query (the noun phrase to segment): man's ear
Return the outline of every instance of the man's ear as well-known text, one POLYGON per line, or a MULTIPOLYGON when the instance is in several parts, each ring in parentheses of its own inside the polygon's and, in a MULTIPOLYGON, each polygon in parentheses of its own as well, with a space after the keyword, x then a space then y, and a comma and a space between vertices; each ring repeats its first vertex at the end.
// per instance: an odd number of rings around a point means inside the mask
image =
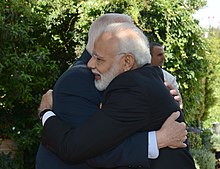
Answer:
POLYGON ((131 54, 126 54, 123 58, 123 69, 124 71, 128 71, 132 69, 135 65, 135 59, 133 55, 131 54))

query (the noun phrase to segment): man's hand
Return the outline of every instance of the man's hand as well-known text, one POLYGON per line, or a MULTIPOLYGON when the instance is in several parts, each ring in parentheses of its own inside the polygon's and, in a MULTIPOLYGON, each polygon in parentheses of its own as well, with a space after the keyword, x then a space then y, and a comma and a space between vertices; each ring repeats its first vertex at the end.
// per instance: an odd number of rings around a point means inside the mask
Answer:
POLYGON ((183 143, 187 138, 186 124, 183 122, 180 123, 176 121, 175 120, 179 117, 180 113, 181 112, 174 112, 164 123, 160 129, 161 130, 156 131, 157 143, 159 149, 162 148, 166 147, 175 148, 180 148, 188 146, 184 143, 183 143))
POLYGON ((173 88, 171 84, 167 82, 164 82, 165 86, 170 90, 170 93, 179 104, 181 109, 183 108, 182 98, 179 92, 173 88))
POLYGON ((46 109, 52 109, 52 101, 53 103, 52 94, 53 90, 50 89, 42 96, 40 105, 38 109, 38 116, 39 114, 39 113, 46 109))

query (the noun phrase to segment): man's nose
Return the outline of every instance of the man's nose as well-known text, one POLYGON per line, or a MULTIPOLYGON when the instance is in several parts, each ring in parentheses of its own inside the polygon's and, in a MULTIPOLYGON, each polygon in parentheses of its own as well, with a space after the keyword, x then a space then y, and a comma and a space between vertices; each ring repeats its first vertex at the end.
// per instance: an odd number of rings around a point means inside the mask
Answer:
POLYGON ((93 55, 87 64, 87 67, 90 69, 94 69, 95 67, 95 59, 93 55))

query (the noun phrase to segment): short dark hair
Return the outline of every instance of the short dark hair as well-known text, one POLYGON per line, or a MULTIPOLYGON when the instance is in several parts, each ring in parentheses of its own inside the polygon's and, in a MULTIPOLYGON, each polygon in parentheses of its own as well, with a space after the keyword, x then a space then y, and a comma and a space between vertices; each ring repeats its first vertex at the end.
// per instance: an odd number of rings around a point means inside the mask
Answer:
POLYGON ((163 46, 163 45, 157 42, 150 42, 150 53, 152 56, 152 51, 154 46, 164 47, 163 46))

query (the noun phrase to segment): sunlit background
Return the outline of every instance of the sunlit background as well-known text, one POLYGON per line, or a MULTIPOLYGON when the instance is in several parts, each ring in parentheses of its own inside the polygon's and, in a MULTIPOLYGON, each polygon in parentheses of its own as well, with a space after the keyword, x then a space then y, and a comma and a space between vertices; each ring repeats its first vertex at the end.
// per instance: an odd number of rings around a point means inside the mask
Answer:
POLYGON ((200 21, 200 25, 203 27, 207 28, 211 26, 211 27, 220 28, 220 0, 207 0, 207 5, 203 8, 198 11, 194 16, 200 21))

